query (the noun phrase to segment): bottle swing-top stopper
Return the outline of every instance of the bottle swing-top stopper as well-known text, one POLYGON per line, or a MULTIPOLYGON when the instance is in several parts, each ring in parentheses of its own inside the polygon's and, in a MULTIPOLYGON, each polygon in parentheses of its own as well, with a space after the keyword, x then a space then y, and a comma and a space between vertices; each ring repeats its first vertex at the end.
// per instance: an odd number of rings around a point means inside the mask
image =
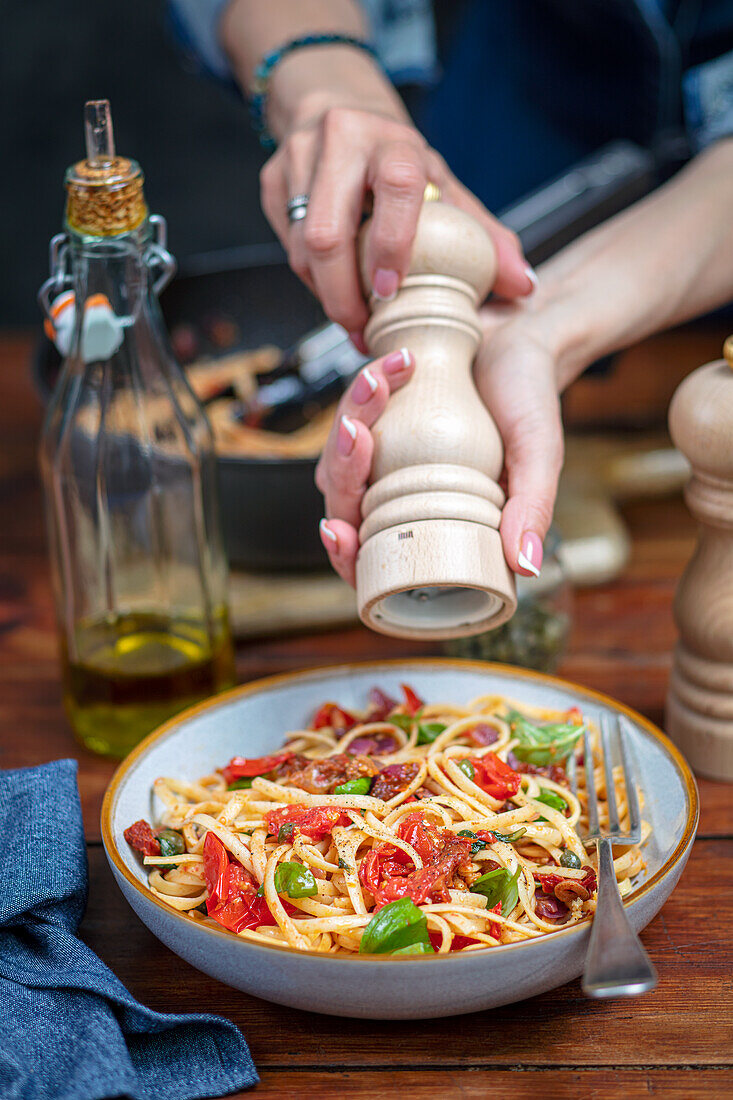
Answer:
POLYGON ((358 610, 363 621, 377 632, 404 637, 447 638, 477 633, 505 622, 516 610, 515 580, 506 563, 498 530, 504 495, 498 484, 504 454, 499 433, 474 384, 471 366, 482 335, 477 310, 492 286, 497 269, 492 239, 470 214, 437 200, 437 189, 428 184, 413 247, 409 271, 393 301, 370 300, 372 315, 365 332, 370 353, 376 357, 407 346, 418 364, 412 381, 390 398, 389 405, 372 430, 375 444, 371 484, 364 498, 356 574, 358 610))
POLYGON ((685 490, 686 503, 700 523, 698 546, 680 581, 673 608, 680 638, 675 650, 666 707, 666 728, 696 771, 713 778, 733 780, 733 338, 729 337, 724 348, 725 359, 712 362, 694 371, 679 386, 670 405, 669 426, 674 443, 691 462, 692 476, 685 490))

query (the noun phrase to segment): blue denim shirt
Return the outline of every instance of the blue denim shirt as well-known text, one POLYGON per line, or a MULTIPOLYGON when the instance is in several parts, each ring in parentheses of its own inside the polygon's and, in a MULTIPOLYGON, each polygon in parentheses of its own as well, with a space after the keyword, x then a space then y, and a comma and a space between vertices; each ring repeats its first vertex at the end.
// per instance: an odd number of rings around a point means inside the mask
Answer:
MULTIPOLYGON (((395 83, 421 83, 424 88, 414 108, 415 121, 430 142, 443 154, 457 176, 492 208, 501 208, 607 142, 624 137, 652 149, 673 137, 684 137, 692 154, 733 131, 733 0, 451 0, 451 25, 438 63, 431 0, 363 0, 381 62, 395 83)), ((228 0, 169 0, 169 10, 178 39, 202 71, 232 83, 228 62, 218 42, 218 23, 228 0)))

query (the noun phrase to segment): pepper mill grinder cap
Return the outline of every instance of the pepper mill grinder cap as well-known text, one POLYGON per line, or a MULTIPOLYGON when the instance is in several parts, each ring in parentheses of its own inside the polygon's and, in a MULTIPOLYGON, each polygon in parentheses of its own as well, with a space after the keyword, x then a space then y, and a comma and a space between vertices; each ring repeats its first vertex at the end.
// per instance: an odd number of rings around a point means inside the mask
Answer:
POLYGON ((712 362, 690 374, 678 387, 671 402, 669 413, 669 427, 674 443, 690 461, 697 478, 733 482, 733 336, 729 336, 724 345, 724 358, 712 362))

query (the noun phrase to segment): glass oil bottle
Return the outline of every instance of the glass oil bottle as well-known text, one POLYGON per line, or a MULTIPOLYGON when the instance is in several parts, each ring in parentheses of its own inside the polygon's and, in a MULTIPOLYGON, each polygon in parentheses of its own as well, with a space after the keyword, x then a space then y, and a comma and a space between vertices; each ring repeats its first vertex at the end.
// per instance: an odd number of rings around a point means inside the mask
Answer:
POLYGON ((165 222, 147 212, 140 165, 115 154, 108 101, 93 101, 85 109, 87 157, 67 170, 65 230, 51 244, 51 277, 39 292, 48 317, 46 327, 65 359, 46 418, 40 452, 63 672, 65 708, 77 738, 91 751, 122 757, 146 734, 180 710, 234 683, 233 651, 226 602, 226 567, 219 527, 213 439, 209 423, 170 350, 156 295, 175 272, 175 262, 165 246, 165 222))

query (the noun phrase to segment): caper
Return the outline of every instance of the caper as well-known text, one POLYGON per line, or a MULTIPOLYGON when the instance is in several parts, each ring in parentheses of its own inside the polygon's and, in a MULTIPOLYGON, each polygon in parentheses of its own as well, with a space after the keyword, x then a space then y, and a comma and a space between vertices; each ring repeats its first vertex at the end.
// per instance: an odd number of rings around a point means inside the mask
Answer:
POLYGON ((563 852, 560 858, 560 863, 562 867, 577 869, 581 869, 582 865, 580 858, 573 852, 566 849, 563 852))
POLYGON ((157 833, 156 836, 160 846, 162 856, 171 856, 183 854, 185 850, 185 845, 183 837, 181 833, 175 830, 168 828, 164 828, 157 833))

